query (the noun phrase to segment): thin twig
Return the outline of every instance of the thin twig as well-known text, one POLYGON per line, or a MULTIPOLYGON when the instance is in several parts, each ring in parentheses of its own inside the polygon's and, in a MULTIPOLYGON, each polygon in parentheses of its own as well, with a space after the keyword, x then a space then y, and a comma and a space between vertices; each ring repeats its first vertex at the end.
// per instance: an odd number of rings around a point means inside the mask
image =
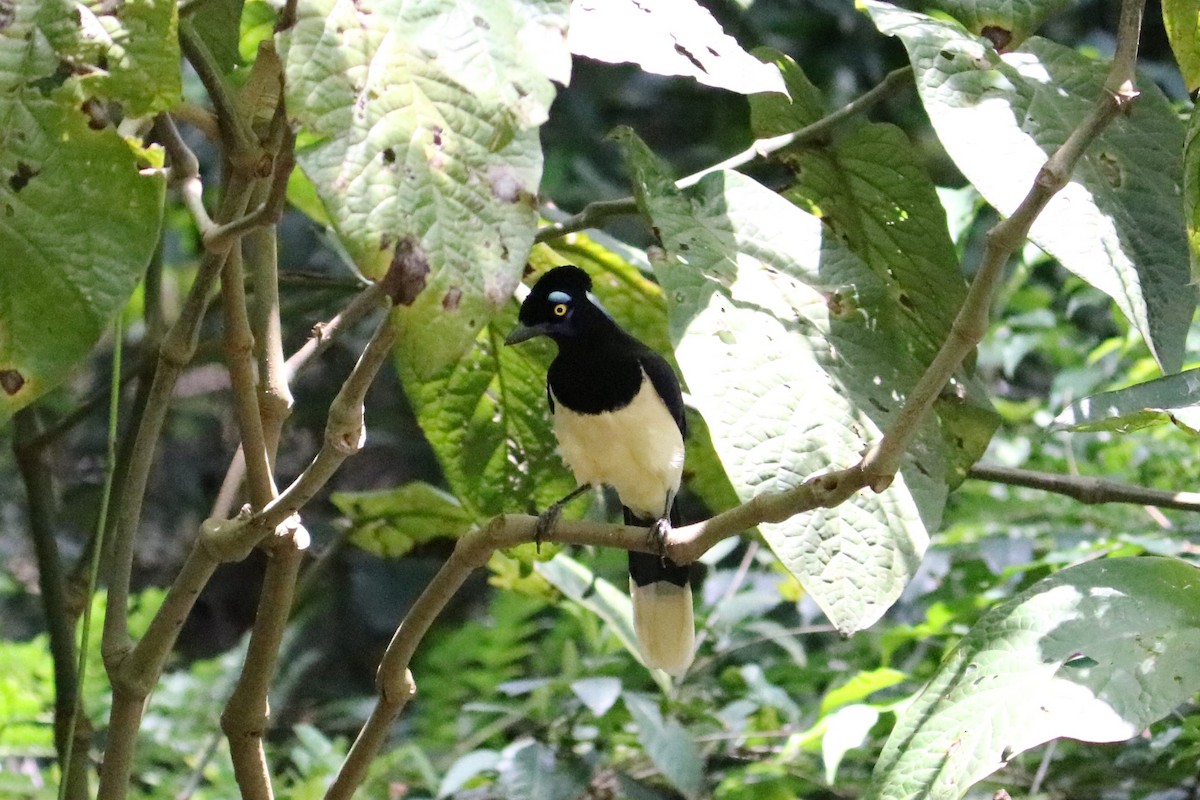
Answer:
MULTIPOLYGON (((813 141, 828 133, 831 128, 880 101, 892 92, 896 86, 910 77, 912 72, 909 66, 889 72, 881 82, 848 104, 798 131, 757 140, 742 152, 676 181, 676 187, 682 189, 695 185, 705 176, 713 172, 740 167, 788 147, 813 141)), ((573 232, 595 226, 611 217, 636 213, 637 206, 633 196, 617 199, 597 201, 588 204, 580 212, 561 221, 540 229, 535 236, 535 242, 545 242, 573 232)))
POLYGON ((40 450, 21 448, 18 443, 38 435, 37 411, 31 407, 14 413, 14 454, 26 491, 30 536, 33 543, 38 570, 38 585, 47 626, 54 673, 55 702, 53 730, 55 746, 64 776, 62 797, 86 799, 88 792, 87 744, 73 748, 71 722, 80 688, 76 663, 76 651, 72 618, 66 606, 64 577, 54 527, 54 495, 51 471, 45 453, 40 450), (81 749, 84 760, 78 759, 81 749))
POLYGON ((993 465, 975 464, 967 473, 968 478, 1036 489, 1069 497, 1084 504, 1127 503, 1196 512, 1200 510, 1200 492, 1174 492, 1150 488, 1103 478, 1067 475, 993 465))
MULTIPOLYGON (((313 326, 311 335, 300 348, 287 359, 284 365, 285 380, 289 382, 315 357, 326 350, 338 335, 357 324, 371 313, 386 306, 386 296, 382 287, 376 283, 370 283, 359 292, 344 309, 328 321, 313 326)), ((221 518, 229 516, 235 502, 245 474, 244 456, 240 444, 227 470, 210 516, 221 518)))

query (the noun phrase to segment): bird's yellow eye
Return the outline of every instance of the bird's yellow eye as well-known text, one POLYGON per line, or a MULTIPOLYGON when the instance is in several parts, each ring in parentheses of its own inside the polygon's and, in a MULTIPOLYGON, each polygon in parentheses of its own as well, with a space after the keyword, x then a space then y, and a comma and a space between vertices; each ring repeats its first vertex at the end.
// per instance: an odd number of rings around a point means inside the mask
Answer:
POLYGON ((554 315, 558 317, 562 317, 566 315, 568 311, 568 306, 564 303, 559 303, 554 306, 553 311, 554 315))

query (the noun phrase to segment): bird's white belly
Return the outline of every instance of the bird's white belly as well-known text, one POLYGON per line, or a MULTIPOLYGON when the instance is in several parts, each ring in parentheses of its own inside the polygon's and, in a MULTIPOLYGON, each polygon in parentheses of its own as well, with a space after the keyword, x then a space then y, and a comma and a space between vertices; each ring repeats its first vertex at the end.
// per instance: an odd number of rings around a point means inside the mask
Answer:
POLYGON ((648 379, 644 377, 638 394, 630 404, 615 411, 592 414, 581 414, 570 410, 555 399, 554 428, 563 459, 580 484, 607 484, 615 489, 622 503, 640 517, 658 518, 663 515, 667 500, 679 489, 684 459, 684 444, 677 424, 648 379))

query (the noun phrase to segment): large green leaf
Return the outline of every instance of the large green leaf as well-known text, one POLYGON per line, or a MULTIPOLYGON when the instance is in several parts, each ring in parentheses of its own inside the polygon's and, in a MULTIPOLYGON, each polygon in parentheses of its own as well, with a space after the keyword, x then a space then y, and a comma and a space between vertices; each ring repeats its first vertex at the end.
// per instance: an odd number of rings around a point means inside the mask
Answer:
POLYGON ((545 119, 555 90, 550 80, 567 81, 570 60, 565 45, 566 1, 552 0, 494 3, 487 0, 301 0, 295 25, 281 37, 285 57, 289 110, 303 131, 296 159, 314 183, 348 251, 367 275, 379 276, 398 255, 427 269, 424 288, 412 305, 399 309, 400 347, 412 371, 430 378, 455 360, 485 324, 511 298, 533 239, 542 160, 537 128, 545 119))
POLYGON ((1188 89, 1193 92, 1200 87, 1200 7, 1192 0, 1162 0, 1162 12, 1164 24, 1172 49, 1188 89))
MULTIPOLYGON (((1109 295, 1148 343, 1164 371, 1177 371, 1182 363, 1185 337, 1195 305, 1194 291, 1187 285, 1185 225, 1180 208, 1184 130, 1170 104, 1150 80, 1139 82, 1140 96, 1129 114, 1117 118, 1092 144, 1066 187, 1053 198, 1032 227, 1029 238, 1080 277, 1109 295)), ((1018 50, 998 55, 990 44, 955 24, 872 0, 863 1, 880 31, 899 37, 907 47, 921 97, 939 139, 962 172, 1002 214, 1011 214, 1027 194, 1044 162, 1088 113, 1104 90, 1107 66, 1073 50, 1034 36, 1018 50)))
POLYGON ((168 109, 179 101, 181 93, 180 55, 176 4, 167 0, 131 0, 115 3, 98 0, 82 3, 71 0, 46 0, 38 5, 37 26, 72 75, 72 82, 81 98, 97 97, 118 101, 127 116, 140 116, 168 109))
POLYGON ((656 700, 628 691, 623 697, 624 703, 634 720, 639 740, 646 752, 665 779, 686 798, 695 798, 701 795, 704 785, 704 762, 696 742, 678 722, 663 718, 656 700))
POLYGON ((1016 47, 1038 29, 1045 19, 1069 6, 1072 0, 936 0, 932 5, 945 11, 962 23, 965 28, 973 33, 985 36, 1001 51, 1016 47))
POLYGON ((633 62, 649 72, 690 77, 704 84, 745 94, 785 91, 780 75, 772 65, 759 62, 726 33, 709 11, 694 0, 607 0, 603 2, 575 2, 571 4, 569 43, 572 53, 611 63, 633 62))
MULTIPOLYGON (((622 135, 635 176, 635 193, 673 259, 656 269, 670 302, 672 339, 694 403, 709 424, 715 447, 740 498, 745 500, 762 491, 787 489, 822 471, 853 465, 902 406, 905 393, 924 370, 896 324, 894 290, 819 220, 737 172, 714 172, 686 193, 679 193, 658 162, 630 132, 622 135)), ((891 605, 915 570, 928 540, 927 528, 938 525, 947 490, 947 462, 936 420, 925 421, 894 485, 882 494, 860 493, 839 508, 817 510, 762 529, 768 543, 840 630, 851 632, 871 624, 891 605)))
POLYGON ((954 800, 1019 753, 1058 736, 1103 743, 1130 738, 1200 690, 1200 572, 1179 560, 1150 557, 1103 560, 1065 569, 987 613, 946 660, 925 689, 901 715, 877 763, 874 786, 868 796, 880 800, 919 798, 954 800))
POLYGON ((420 544, 437 538, 456 538, 470 530, 472 519, 457 500, 443 491, 426 483, 414 481, 392 489, 360 492, 334 492, 330 499, 352 526, 349 536, 350 541, 360 548, 386 558, 398 558, 420 544))
POLYGON ((1136 385, 1084 398, 1071 404, 1054 420, 1058 426, 1078 430, 1112 430, 1129 431, 1162 422, 1170 421, 1193 433, 1200 431, 1200 370, 1192 369, 1136 385))
POLYGON ((1190 252, 1191 275, 1194 281, 1200 280, 1200 106, 1193 108, 1184 149, 1184 176, 1183 180, 1184 208, 1190 252))
MULTIPOLYGON (((71 12, 59 4, 17 3, 9 22, 0 33, 0 210, 0 422, 64 379, 70 369, 90 351, 114 314, 127 301, 157 242, 166 184, 159 172, 142 169, 162 154, 143 150, 86 111, 97 106, 82 101, 99 93, 137 109, 148 97, 140 90, 127 98, 120 94, 134 79, 123 71, 126 60, 113 65, 113 78, 105 81, 60 72, 60 62, 82 51, 81 16, 92 13, 84 8, 71 12), (52 41, 67 49, 56 51, 52 41)), ((147 3, 131 3, 130 17, 138 19, 147 3)), ((177 52, 170 70, 178 74, 177 52)), ((169 51, 174 43, 159 44, 169 51)), ((131 70, 142 62, 129 62, 131 70)))

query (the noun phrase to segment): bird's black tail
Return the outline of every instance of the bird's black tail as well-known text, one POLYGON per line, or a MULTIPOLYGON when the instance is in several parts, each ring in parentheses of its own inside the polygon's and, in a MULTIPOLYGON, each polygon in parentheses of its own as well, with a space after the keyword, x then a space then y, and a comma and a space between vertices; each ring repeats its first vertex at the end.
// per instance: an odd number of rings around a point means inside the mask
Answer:
MULTIPOLYGON (((682 675, 692 663, 694 652, 694 625, 689 565, 680 565, 668 558, 653 554, 630 551, 628 555, 631 593, 635 628, 643 658, 648 667, 661 669, 673 675, 682 675)), ((636 517, 628 508, 624 508, 624 524, 650 527, 656 520, 636 517)), ((677 522, 672 508, 672 523, 677 522)))

